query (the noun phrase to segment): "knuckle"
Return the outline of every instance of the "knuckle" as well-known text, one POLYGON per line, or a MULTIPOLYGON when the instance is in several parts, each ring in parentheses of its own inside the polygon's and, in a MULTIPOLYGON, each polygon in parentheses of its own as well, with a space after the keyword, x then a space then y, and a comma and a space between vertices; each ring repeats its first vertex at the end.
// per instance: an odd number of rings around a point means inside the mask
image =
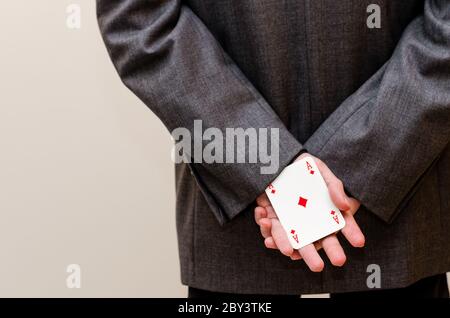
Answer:
POLYGON ((259 196, 256 200, 257 205, 260 206, 262 205, 262 200, 264 200, 260 197, 259 196))
POLYGON ((292 249, 291 249, 287 247, 284 247, 280 250, 283 255, 291 257, 289 256, 291 256, 293 252, 292 249))

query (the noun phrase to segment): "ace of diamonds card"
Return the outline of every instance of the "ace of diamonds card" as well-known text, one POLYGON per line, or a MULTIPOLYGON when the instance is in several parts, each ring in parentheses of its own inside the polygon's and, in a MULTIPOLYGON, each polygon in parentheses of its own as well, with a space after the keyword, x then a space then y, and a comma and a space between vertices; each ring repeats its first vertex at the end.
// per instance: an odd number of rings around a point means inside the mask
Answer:
POLYGON ((345 225, 344 219, 339 209, 335 206, 330 197, 327 186, 312 157, 306 157, 293 163, 284 169, 281 173, 266 189, 266 193, 286 233, 293 248, 298 249, 323 238, 342 229, 345 225))

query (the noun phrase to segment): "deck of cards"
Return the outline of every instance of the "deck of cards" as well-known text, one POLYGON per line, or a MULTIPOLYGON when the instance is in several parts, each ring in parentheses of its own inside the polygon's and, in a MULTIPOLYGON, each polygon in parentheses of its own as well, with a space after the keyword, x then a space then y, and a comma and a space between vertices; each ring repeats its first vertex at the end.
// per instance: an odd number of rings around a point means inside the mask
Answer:
POLYGON ((284 169, 281 173, 266 189, 266 193, 277 215, 279 220, 287 234, 290 242, 294 249, 298 249, 323 238, 342 229, 345 225, 345 221, 339 209, 335 206, 330 197, 327 186, 312 157, 307 157, 295 162, 284 169))

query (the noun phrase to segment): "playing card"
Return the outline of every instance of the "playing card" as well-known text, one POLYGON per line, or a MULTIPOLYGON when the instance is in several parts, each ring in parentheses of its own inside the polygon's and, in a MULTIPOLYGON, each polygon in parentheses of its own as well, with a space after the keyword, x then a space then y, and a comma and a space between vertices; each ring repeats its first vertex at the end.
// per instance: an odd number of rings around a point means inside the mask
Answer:
POLYGON ((335 206, 330 197, 327 186, 314 161, 311 157, 307 157, 295 162, 284 169, 278 177, 267 187, 266 192, 282 226, 286 232, 293 248, 298 249, 342 229, 345 225, 345 221, 339 209, 335 206))

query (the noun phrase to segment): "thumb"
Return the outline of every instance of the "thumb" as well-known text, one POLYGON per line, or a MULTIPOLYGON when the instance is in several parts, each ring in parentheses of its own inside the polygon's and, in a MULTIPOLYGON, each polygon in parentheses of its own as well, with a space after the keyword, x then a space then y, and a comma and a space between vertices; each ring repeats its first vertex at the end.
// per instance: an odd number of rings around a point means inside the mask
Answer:
POLYGON ((337 178, 333 173, 327 166, 327 165, 317 158, 315 158, 316 163, 322 176, 323 177, 328 188, 329 193, 332 200, 335 205, 341 210, 346 211, 350 209, 350 199, 345 193, 342 181, 337 178))
POLYGON ((337 207, 342 211, 346 211, 350 209, 350 202, 348 197, 345 193, 342 183, 340 180, 336 179, 336 181, 328 184, 328 189, 331 199, 336 206, 337 207))

